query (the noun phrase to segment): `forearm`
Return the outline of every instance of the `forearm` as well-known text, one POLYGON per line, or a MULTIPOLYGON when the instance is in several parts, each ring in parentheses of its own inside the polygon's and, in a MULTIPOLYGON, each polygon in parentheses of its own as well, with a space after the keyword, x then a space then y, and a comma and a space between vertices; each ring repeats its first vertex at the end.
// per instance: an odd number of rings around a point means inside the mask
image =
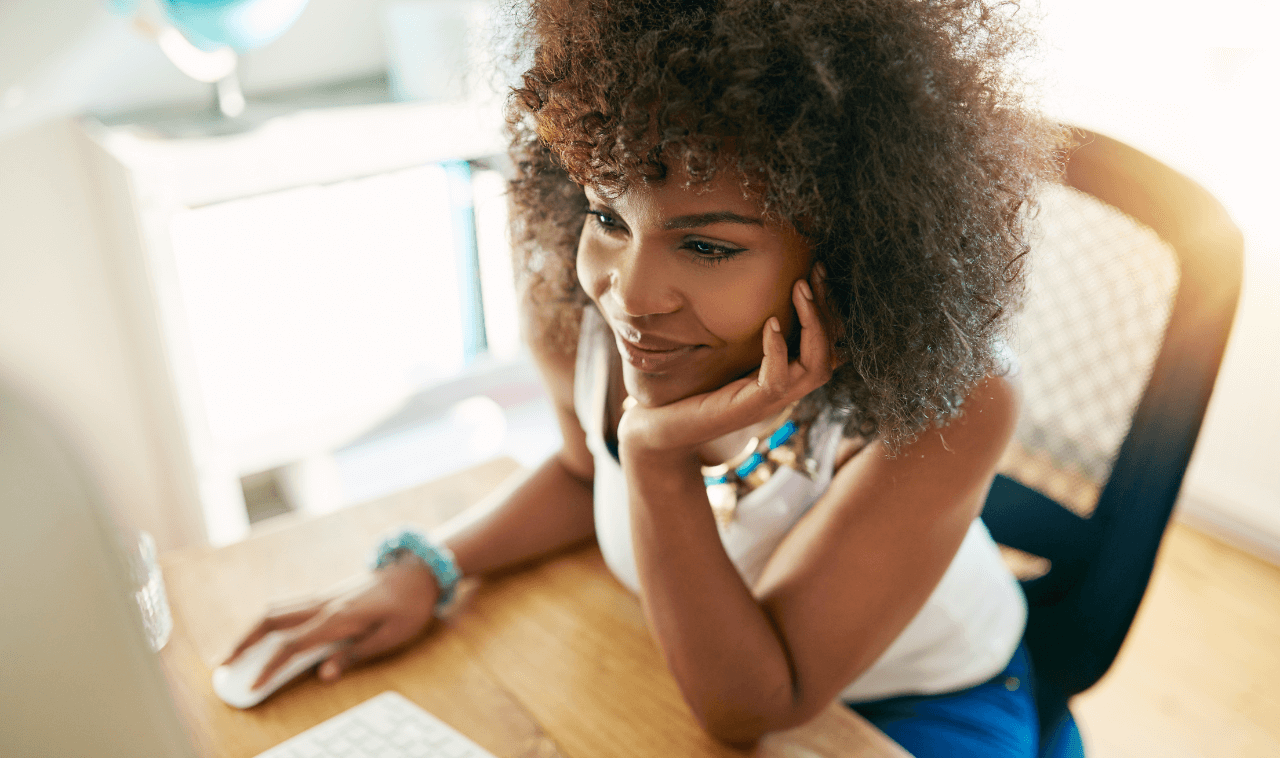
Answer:
POLYGON ((730 743, 752 742, 765 732, 789 726, 797 719, 797 700, 790 656, 775 626, 741 578, 725 552, 709 506, 696 456, 662 455, 638 461, 624 459, 631 505, 633 537, 645 611, 669 666, 693 712, 711 734, 730 743))
POLYGON ((552 456, 525 479, 462 513, 433 532, 434 536, 448 545, 455 555, 464 576, 482 576, 533 560, 586 540, 594 535, 591 483, 573 476, 557 456, 552 456))

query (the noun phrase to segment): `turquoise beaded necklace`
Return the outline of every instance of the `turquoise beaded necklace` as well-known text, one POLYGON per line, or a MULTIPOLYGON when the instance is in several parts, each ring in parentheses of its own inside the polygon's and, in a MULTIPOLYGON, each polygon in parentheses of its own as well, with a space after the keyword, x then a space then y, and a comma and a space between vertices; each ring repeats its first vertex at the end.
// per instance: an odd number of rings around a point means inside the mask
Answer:
MULTIPOLYGON (((798 403, 792 403, 775 419, 772 432, 762 441, 760 437, 752 437, 741 453, 724 463, 700 467, 709 501, 717 523, 724 528, 734 521, 738 501, 751 491, 767 482, 781 466, 790 467, 810 476, 814 462, 808 458, 804 449, 806 441, 802 426, 790 417, 798 403), (803 460, 804 466, 797 465, 803 460)), ((622 402, 624 412, 637 403, 629 395, 622 402)))
POLYGON ((804 458, 802 447, 805 441, 797 422, 790 418, 797 403, 793 402, 774 422, 779 425, 762 441, 759 437, 752 438, 738 456, 718 465, 702 467, 702 473, 712 511, 721 527, 728 526, 735 518, 738 501, 748 493, 767 482, 781 466, 797 468, 797 462, 804 458))

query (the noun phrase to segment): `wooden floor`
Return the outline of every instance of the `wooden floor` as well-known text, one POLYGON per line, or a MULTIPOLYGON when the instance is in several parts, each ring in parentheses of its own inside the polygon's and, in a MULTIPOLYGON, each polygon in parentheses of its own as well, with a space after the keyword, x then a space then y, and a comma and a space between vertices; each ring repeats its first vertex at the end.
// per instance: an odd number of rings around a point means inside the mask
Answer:
POLYGON ((1177 522, 1167 533, 1149 591, 1115 666, 1097 686, 1071 703, 1082 730, 1088 758, 1275 758, 1280 756, 1280 569, 1177 522))

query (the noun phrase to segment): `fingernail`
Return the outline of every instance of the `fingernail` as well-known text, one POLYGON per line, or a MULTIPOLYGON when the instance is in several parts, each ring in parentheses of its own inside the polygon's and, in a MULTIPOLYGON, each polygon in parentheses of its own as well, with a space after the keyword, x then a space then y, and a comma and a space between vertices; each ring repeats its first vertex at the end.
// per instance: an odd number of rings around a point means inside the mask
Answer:
POLYGON ((769 320, 769 325, 772 330, 777 333, 781 332, 779 320, 775 317, 771 317, 769 320))
POLYGON ((801 294, 808 300, 813 300, 812 292, 807 282, 803 280, 799 280, 799 285, 801 290, 801 294))

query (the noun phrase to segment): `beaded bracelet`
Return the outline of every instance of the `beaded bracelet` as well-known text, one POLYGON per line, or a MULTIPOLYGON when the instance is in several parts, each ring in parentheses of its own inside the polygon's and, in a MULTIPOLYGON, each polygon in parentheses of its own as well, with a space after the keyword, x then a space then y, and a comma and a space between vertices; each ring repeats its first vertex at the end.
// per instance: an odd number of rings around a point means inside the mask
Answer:
POLYGON ((415 555, 428 567, 437 582, 439 593, 434 609, 438 612, 453 599, 458 583, 462 577, 461 572, 454 555, 448 547, 436 544, 421 531, 411 527, 406 527, 383 539, 371 555, 369 561, 371 569, 378 570, 394 561, 395 557, 403 551, 415 555))

